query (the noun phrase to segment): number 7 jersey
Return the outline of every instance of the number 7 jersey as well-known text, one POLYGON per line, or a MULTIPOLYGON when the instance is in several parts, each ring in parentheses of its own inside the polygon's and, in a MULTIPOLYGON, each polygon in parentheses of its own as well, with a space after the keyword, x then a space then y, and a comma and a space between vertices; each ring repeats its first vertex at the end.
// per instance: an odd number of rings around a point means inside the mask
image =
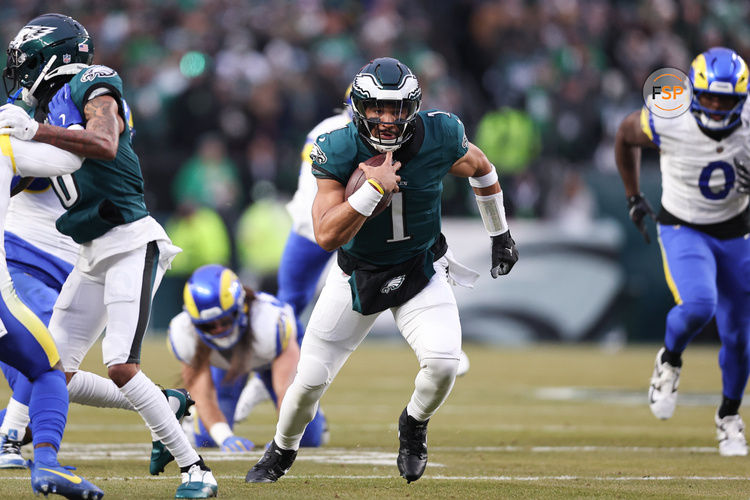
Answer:
POLYGON ((724 222, 738 215, 747 208, 749 197, 736 191, 736 175, 732 159, 746 155, 750 133, 748 121, 750 109, 745 103, 741 124, 735 131, 718 141, 707 136, 700 129, 693 115, 689 111, 675 118, 660 118, 644 107, 641 112, 640 121, 642 130, 660 150, 660 165, 662 181, 662 207, 669 213, 686 222, 703 225, 724 222))

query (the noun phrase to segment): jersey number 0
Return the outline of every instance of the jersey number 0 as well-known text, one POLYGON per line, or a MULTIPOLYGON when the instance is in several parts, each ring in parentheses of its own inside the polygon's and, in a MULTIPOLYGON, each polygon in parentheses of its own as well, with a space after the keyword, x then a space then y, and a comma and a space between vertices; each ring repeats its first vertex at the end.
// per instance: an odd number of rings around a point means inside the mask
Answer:
POLYGON ((726 198, 733 187, 735 183, 735 173, 733 168, 729 163, 722 161, 716 161, 710 163, 705 167, 701 171, 699 179, 699 187, 702 195, 706 198, 712 200, 720 200, 726 198), (716 191, 712 190, 710 186, 711 177, 716 170, 722 170, 725 180, 724 186, 720 190, 716 191))
POLYGON ((62 205, 67 209, 73 206, 79 200, 79 194, 76 183, 71 174, 65 174, 67 175, 53 177, 51 180, 51 184, 62 205))

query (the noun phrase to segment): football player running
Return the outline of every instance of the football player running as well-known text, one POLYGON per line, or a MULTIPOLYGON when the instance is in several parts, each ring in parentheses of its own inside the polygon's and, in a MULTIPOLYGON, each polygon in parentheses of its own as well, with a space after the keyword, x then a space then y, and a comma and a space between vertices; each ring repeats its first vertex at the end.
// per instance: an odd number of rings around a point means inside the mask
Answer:
POLYGON ((247 473, 246 482, 274 482, 284 475, 294 462, 305 427, 315 414, 320 399, 351 353, 367 335, 379 313, 390 308, 400 332, 414 350, 420 365, 411 399, 398 420, 399 438, 398 470, 408 482, 419 480, 427 464, 426 436, 428 421, 447 397, 454 383, 461 349, 461 330, 457 307, 447 275, 453 273, 451 256, 441 232, 440 202, 442 179, 447 173, 471 179, 485 226, 492 238, 491 271, 493 278, 509 272, 519 257, 507 226, 497 173, 484 154, 466 139, 462 122, 454 115, 438 110, 420 111, 421 91, 416 78, 407 66, 392 58, 378 58, 365 65, 355 77, 352 86, 353 123, 317 138, 311 153, 318 189, 312 211, 315 239, 324 250, 338 250, 337 265, 333 267, 313 311, 302 345, 297 375, 282 402, 275 437, 261 460, 247 473), (345 185, 356 168, 363 169, 368 180, 346 200, 345 185), (367 221, 386 191, 396 192, 388 209, 367 221), (383 151, 387 156, 382 166, 368 167, 363 161, 383 151))
POLYGON ((715 315, 720 341, 719 364, 722 375, 722 401, 715 415, 720 455, 725 456, 745 456, 748 451, 739 409, 750 371, 750 241, 747 237, 750 227, 747 192, 750 187, 746 169, 739 161, 745 156, 750 133, 747 118, 748 66, 738 54, 728 48, 714 47, 697 56, 692 62, 689 75, 694 94, 689 112, 674 118, 661 118, 644 108, 629 115, 622 122, 617 133, 615 151, 617 165, 624 184, 631 219, 649 242, 645 219, 655 215, 639 188, 640 152, 643 147, 659 148, 662 183, 661 209, 656 218, 666 280, 677 304, 667 314, 664 344, 657 354, 649 392, 649 408, 658 419, 669 419, 675 410, 683 352, 691 340, 715 315))
POLYGON ((4 105, 0 114, 0 127, 15 138, 50 144, 85 158, 80 168, 70 176, 55 177, 51 183, 66 210, 56 223, 57 229, 81 245, 78 259, 63 287, 50 320, 50 330, 56 342, 67 378, 71 400, 97 406, 135 408, 155 435, 173 455, 181 469, 182 481, 175 497, 201 498, 216 496, 218 487, 212 473, 189 443, 162 392, 140 369, 140 350, 150 311, 151 299, 172 259, 180 250, 173 246, 161 226, 149 215, 144 202, 142 176, 138 159, 132 148, 122 97, 122 81, 112 68, 92 64, 94 45, 85 28, 72 18, 58 14, 45 14, 29 22, 10 43, 4 76, 20 89, 24 103, 48 113, 55 124, 82 123, 84 130, 74 130, 49 124, 38 124, 17 106, 4 105), (103 343, 103 361, 108 367, 109 380, 78 370, 82 359, 106 326, 107 330, 103 343))
MULTIPOLYGON (((197 416, 188 434, 199 447, 218 447, 227 452, 243 452, 253 449, 253 442, 233 434, 236 408, 240 394, 249 377, 256 371, 274 402, 278 407, 294 377, 299 357, 296 322, 291 306, 281 302, 271 295, 255 291, 242 285, 235 273, 227 268, 216 264, 199 267, 189 278, 184 289, 184 310, 170 321, 168 334, 169 344, 175 357, 182 363, 182 380, 196 401, 197 416)), ((325 417, 319 411, 302 438, 301 446, 317 447, 327 439, 325 417)), ((187 421, 182 425, 188 431, 187 421)))
MULTIPOLYGON (((321 121, 308 133, 302 153, 297 189, 287 207, 293 221, 293 226, 287 239, 278 270, 278 299, 291 305, 298 319, 315 295, 317 284, 333 252, 322 249, 316 241, 313 229, 312 207, 317 191, 317 182, 312 170, 312 162, 310 155, 316 140, 319 136, 347 126, 352 121, 351 84, 345 92, 344 109, 340 112, 321 121), (298 269, 305 269, 306 273, 300 273, 298 269)), ((462 349, 460 356, 459 366, 457 376, 463 376, 469 369, 469 361, 462 349)), ((303 326, 298 322, 298 328, 300 345, 304 332, 303 326)))

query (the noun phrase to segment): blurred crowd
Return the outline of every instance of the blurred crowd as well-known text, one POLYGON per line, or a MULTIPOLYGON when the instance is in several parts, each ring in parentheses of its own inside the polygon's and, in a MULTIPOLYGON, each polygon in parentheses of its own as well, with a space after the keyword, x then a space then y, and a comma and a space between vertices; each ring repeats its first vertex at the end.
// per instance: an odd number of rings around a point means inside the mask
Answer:
MULTIPOLYGON (((548 217, 580 222, 596 210, 581 176, 588 169, 614 171, 613 146, 617 125, 627 113, 640 107, 642 83, 651 71, 664 65, 687 70, 693 56, 712 46, 726 45, 750 57, 750 3, 745 0, 652 0, 630 1, 567 0, 445 0, 327 0, 4 0, 0 6, 2 44, 6 44, 27 21, 43 12, 61 12, 81 21, 95 39, 95 61, 116 68, 124 80, 125 96, 134 112, 136 127, 135 145, 143 166, 150 210, 190 238, 192 226, 204 228, 216 248, 204 250, 236 264, 261 266, 270 256, 239 255, 244 241, 267 241, 282 225, 252 223, 274 215, 296 187, 301 146, 309 129, 342 105, 344 91, 356 71, 373 57, 389 55, 403 60, 418 76, 424 92, 423 109, 438 108, 456 113, 464 121, 470 139, 482 147, 500 171, 510 212, 517 217, 548 217)), ((446 181, 444 213, 455 215, 473 214, 476 208, 466 182, 446 181)))

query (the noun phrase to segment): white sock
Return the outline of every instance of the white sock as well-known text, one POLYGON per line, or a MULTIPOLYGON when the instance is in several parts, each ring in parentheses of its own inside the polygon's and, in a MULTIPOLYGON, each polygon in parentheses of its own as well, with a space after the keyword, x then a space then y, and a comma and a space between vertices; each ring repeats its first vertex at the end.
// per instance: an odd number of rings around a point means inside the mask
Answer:
POLYGON ((17 441, 23 440, 26 428, 30 421, 29 414, 29 407, 19 402, 11 397, 8 404, 6 414, 3 421, 2 426, 0 426, 0 433, 7 435, 10 440, 17 441))
POLYGON ((313 418, 318 409, 319 401, 326 389, 327 385, 307 386, 298 381, 299 376, 288 388, 281 405, 279 413, 279 418, 274 440, 281 449, 290 450, 298 450, 303 435, 307 425, 313 418))
POLYGON ((77 371, 72 377, 67 387, 68 387, 70 402, 91 406, 109 408, 120 408, 135 411, 134 407, 125 397, 113 381, 90 372, 82 371, 77 371))
POLYGON ((199 460, 198 454, 190 445, 166 398, 161 391, 142 371, 138 371, 136 375, 119 389, 125 397, 139 413, 155 437, 164 444, 174 457, 179 467, 183 467, 193 464, 199 460))

